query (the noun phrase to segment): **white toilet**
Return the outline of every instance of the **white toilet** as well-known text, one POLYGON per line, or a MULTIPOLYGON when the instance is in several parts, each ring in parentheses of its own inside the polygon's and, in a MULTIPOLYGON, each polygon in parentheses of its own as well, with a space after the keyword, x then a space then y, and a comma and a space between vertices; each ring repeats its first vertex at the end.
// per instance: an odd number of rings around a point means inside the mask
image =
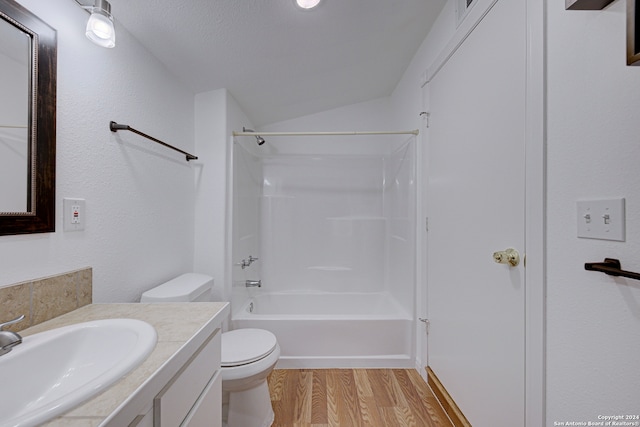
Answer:
MULTIPOLYGON (((221 337, 222 355, 221 367, 223 399, 223 425, 230 427, 269 427, 275 418, 272 407, 266 378, 275 366, 280 356, 280 348, 274 334, 268 331, 259 329, 239 329, 223 333, 221 337)), ((213 279, 209 276, 195 273, 188 273, 177 277, 142 294, 141 303, 160 302, 192 302, 212 300, 213 279)))

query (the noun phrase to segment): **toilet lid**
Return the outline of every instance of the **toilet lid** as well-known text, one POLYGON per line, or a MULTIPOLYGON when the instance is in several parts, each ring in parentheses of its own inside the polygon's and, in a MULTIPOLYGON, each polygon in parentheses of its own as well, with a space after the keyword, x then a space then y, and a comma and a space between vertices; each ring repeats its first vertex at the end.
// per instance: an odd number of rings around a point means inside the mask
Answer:
POLYGON ((205 292, 211 289, 213 284, 213 278, 204 274, 192 273, 186 273, 147 291, 142 294, 141 298, 141 302, 145 303, 164 302, 189 302, 194 301, 205 292))
POLYGON ((221 357, 221 366, 226 367, 236 366, 250 363, 261 359, 273 352, 277 345, 277 341, 274 334, 266 330, 246 328, 247 329, 238 329, 223 333, 221 339, 221 357))

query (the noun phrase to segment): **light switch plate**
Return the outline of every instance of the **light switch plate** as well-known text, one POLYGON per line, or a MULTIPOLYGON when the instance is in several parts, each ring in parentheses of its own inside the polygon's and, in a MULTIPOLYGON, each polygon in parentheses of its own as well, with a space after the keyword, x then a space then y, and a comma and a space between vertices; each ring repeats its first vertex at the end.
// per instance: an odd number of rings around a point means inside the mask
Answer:
POLYGON ((625 241, 625 198, 619 198, 617 199, 595 200, 586 200, 577 202, 577 236, 581 238, 586 238, 617 241, 625 241))

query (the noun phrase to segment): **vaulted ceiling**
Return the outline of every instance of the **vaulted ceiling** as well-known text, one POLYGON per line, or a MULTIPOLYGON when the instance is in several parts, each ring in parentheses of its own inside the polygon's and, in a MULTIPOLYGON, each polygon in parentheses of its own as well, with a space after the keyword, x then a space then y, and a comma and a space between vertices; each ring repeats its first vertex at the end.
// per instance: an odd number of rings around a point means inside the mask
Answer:
POLYGON ((226 88, 240 104, 255 126, 267 124, 390 95, 431 27, 446 0, 325 0, 315 9, 307 11, 298 8, 292 0, 110 0, 117 25, 122 25, 156 56, 180 80, 195 93, 226 88))

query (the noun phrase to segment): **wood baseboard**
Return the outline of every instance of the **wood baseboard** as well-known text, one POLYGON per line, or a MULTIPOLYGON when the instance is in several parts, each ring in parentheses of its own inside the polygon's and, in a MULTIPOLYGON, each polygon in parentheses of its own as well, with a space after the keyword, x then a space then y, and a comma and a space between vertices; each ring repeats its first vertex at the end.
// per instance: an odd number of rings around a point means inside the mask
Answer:
POLYGON ((453 423, 455 427, 471 427, 471 425, 454 401, 449 394, 444 386, 430 367, 426 367, 428 379, 428 384, 436 397, 440 402, 443 408, 453 423))

